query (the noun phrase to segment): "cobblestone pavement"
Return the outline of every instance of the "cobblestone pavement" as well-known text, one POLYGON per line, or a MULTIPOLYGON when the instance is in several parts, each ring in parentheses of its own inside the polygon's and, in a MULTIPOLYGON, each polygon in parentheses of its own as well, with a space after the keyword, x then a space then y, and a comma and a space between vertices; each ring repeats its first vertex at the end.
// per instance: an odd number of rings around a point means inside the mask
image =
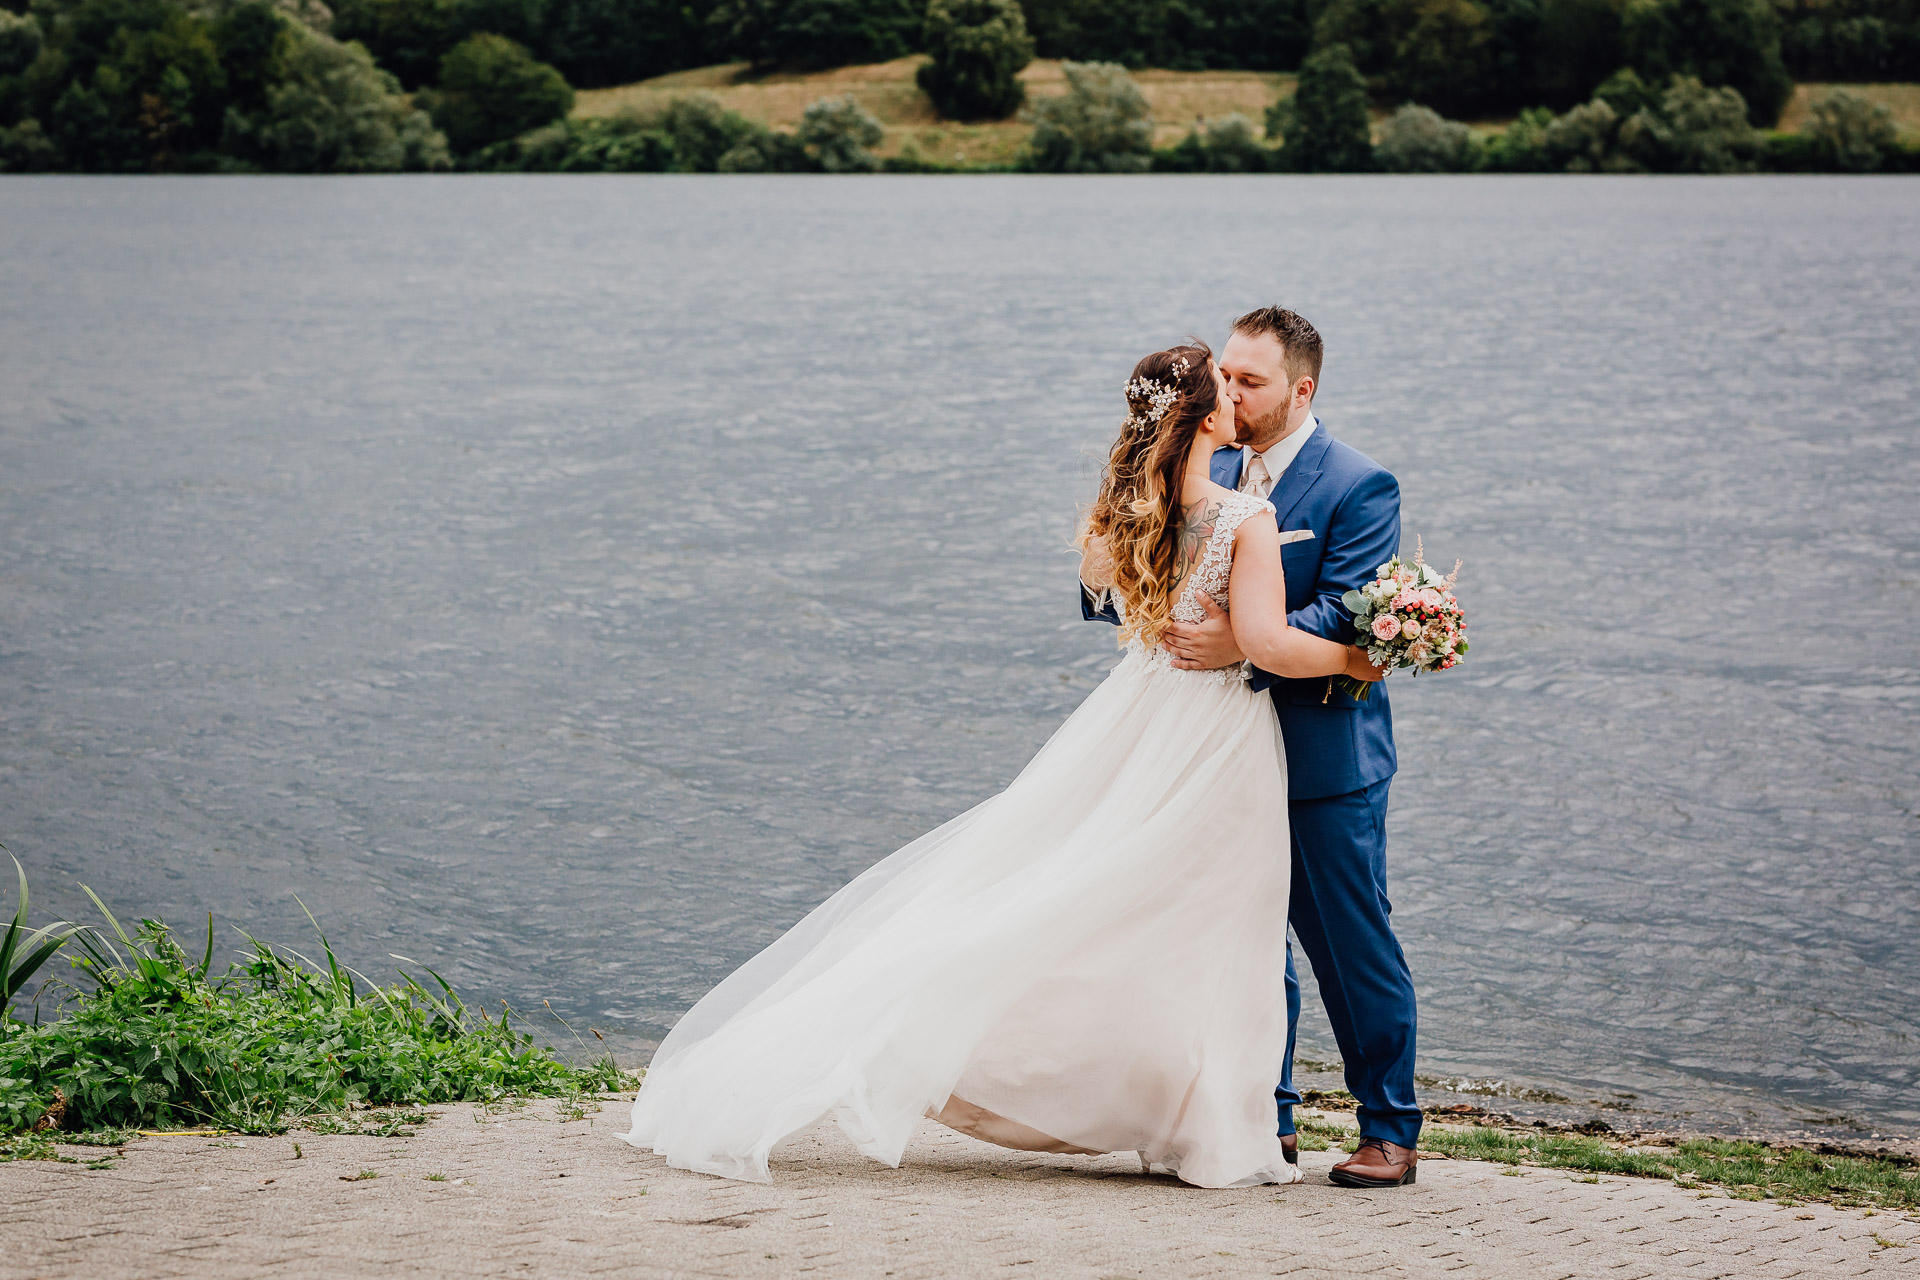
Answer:
POLYGON ((738 1184, 677 1172, 613 1139, 626 1115, 623 1103, 581 1120, 559 1121, 551 1103, 514 1110, 446 1107, 412 1139, 298 1133, 278 1138, 142 1138, 113 1170, 46 1162, 0 1164, 0 1276, 12 1277, 561 1276, 1093 1277, 1329 1276, 1573 1278, 1894 1276, 1920 1280, 1920 1223, 1896 1215, 1736 1201, 1641 1179, 1582 1181, 1563 1171, 1432 1160, 1414 1187, 1377 1193, 1337 1189, 1324 1178, 1337 1153, 1305 1153, 1306 1184, 1210 1192, 1139 1172, 1135 1158, 1026 1156, 985 1146, 930 1124, 896 1171, 855 1155, 829 1126, 810 1131, 777 1152, 772 1185, 738 1184))

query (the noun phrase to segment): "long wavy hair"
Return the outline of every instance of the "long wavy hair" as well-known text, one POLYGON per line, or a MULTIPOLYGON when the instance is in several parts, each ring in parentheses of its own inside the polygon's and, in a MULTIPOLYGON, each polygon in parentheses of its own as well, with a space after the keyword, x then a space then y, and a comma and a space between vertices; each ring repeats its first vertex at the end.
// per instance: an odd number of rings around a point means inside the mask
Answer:
POLYGON ((1195 435, 1218 401, 1210 348, 1197 338, 1188 343, 1148 355, 1137 363, 1127 387, 1129 414, 1109 454, 1098 496, 1087 514, 1078 542, 1084 548, 1092 537, 1102 537, 1112 564, 1112 585, 1124 605, 1121 644, 1136 636, 1149 645, 1156 644, 1167 626, 1183 572, 1179 557, 1181 520, 1180 499, 1195 435))

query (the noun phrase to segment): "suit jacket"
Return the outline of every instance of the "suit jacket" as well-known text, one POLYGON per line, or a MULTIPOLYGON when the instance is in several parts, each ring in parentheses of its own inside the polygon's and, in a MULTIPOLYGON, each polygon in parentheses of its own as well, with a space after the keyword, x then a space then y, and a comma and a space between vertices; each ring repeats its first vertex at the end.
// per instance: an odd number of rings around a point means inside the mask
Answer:
MULTIPOLYGON (((1340 602, 1342 594, 1367 582, 1397 552, 1400 539, 1399 491, 1395 477, 1363 454, 1334 440, 1317 418, 1309 438, 1269 494, 1280 532, 1310 529, 1315 537, 1282 545, 1289 625, 1344 644, 1356 640, 1351 614, 1340 602)), ((1365 703, 1355 699, 1324 678, 1284 678, 1256 669, 1250 684, 1255 691, 1268 691, 1275 705, 1287 752, 1290 800, 1305 800, 1345 794, 1390 778, 1398 768, 1386 682, 1375 683, 1365 703)), ((1237 488, 1244 455, 1236 448, 1215 453, 1210 474, 1218 484, 1237 488)), ((1083 618, 1119 623, 1117 612, 1081 589, 1083 618)))

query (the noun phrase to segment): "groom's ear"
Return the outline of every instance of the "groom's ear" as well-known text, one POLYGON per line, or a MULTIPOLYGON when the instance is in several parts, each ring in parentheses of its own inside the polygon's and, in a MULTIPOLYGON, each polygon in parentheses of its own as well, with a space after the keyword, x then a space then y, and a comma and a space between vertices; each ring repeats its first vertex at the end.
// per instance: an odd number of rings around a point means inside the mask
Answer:
POLYGON ((1296 399, 1303 397, 1302 403, 1310 405, 1317 389, 1317 385, 1314 378, 1310 376, 1303 376, 1295 383, 1294 394, 1296 399))

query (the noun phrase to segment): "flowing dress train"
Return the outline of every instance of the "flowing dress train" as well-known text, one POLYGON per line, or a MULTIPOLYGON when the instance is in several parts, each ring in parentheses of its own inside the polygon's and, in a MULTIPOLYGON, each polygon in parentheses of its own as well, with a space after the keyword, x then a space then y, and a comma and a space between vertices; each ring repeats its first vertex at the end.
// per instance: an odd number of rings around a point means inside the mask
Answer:
MULTIPOLYGON (((674 1167, 763 1182, 774 1145, 830 1113, 859 1150, 894 1167, 925 1115, 1005 1145, 1037 1150, 1134 1151, 1202 1187, 1298 1181, 1281 1153, 1274 1096, 1288 1035, 1283 986, 1290 850, 1283 744, 1270 700, 1249 690, 1241 669, 1187 673, 1135 639, 1123 659, 1006 789, 873 865, 697 1002, 660 1045, 634 1105, 629 1143, 660 1153, 674 1167)), ((1234 528, 1269 504, 1237 494, 1228 500, 1173 616, 1198 621, 1202 589, 1224 606, 1234 528)))

